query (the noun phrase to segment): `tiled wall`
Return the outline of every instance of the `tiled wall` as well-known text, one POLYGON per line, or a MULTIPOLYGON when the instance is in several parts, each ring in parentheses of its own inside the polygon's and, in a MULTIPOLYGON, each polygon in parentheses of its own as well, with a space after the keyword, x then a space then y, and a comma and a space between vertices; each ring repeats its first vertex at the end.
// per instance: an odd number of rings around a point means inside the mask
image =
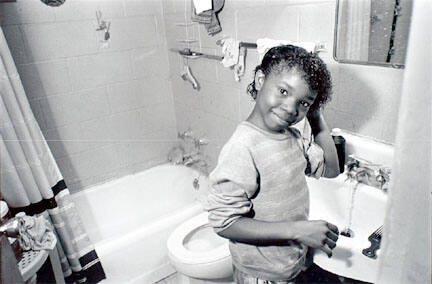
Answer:
POLYGON ((166 160, 166 156, 176 139, 176 129, 172 94, 169 83, 169 69, 161 1, 116 0, 106 1, 68 0, 62 6, 54 8, 43 5, 40 0, 18 0, 17 2, 0 4, 1 25, 6 37, 34 113, 70 189, 76 191, 100 182, 140 170, 166 160), (103 20, 111 21, 111 38, 107 46, 102 41, 104 33, 97 30, 96 10, 101 11, 103 20))
MULTIPOLYGON (((213 37, 208 36, 204 27, 196 23, 185 26, 178 23, 190 23, 190 0, 166 0, 164 4, 164 17, 167 35, 167 41, 170 48, 189 48, 212 54, 221 55, 221 48, 216 45, 216 40, 225 36, 244 41, 256 42, 258 38, 265 37, 298 41, 311 41, 324 43, 328 51, 320 53, 333 75, 334 85, 334 100, 326 107, 325 115, 330 126, 342 128, 389 142, 394 140, 403 70, 372 66, 342 64, 335 62, 332 55, 335 12, 336 0, 292 1, 262 0, 257 1, 237 0, 225 1, 225 5, 219 16, 223 31, 213 37), (182 39, 193 39, 197 41, 188 45, 178 41, 182 39)), ((177 125, 180 130, 190 127, 200 134, 212 140, 207 150, 213 166, 222 146, 230 136, 239 122, 245 119, 253 107, 253 103, 245 91, 247 85, 252 81, 254 68, 259 63, 257 51, 251 48, 247 53, 246 73, 239 83, 235 82, 232 70, 225 68, 217 61, 203 58, 187 60, 193 73, 201 85, 201 91, 194 91, 190 84, 179 77, 184 63, 180 56, 173 53, 169 54, 171 76, 175 104, 177 125)))
POLYGON ((227 0, 219 16, 223 31, 213 37, 208 36, 204 26, 190 21, 191 0, 142 1, 138 0, 105 0, 91 1, 69 0, 57 9, 42 5, 39 0, 19 0, 15 3, 0 4, 2 27, 13 55, 33 110, 70 188, 75 191, 99 182, 134 172, 165 160, 166 154, 175 142, 177 132, 190 128, 199 136, 211 140, 205 151, 212 167, 222 146, 230 136, 238 123, 246 118, 254 104, 244 89, 252 81, 254 68, 258 63, 257 50, 250 49, 247 56, 246 73, 239 83, 235 82, 232 70, 225 68, 217 61, 203 58, 185 60, 169 48, 189 48, 212 54, 221 55, 221 48, 214 42, 224 36, 253 42, 262 37, 300 41, 315 41, 324 43, 328 51, 320 54, 331 70, 334 80, 334 100, 327 106, 325 114, 330 127, 338 127, 390 142, 394 140, 403 70, 372 66, 342 64, 335 62, 332 56, 335 9, 335 0, 227 0), (105 20, 111 21, 111 39, 107 47, 102 43, 103 33, 96 31, 96 10, 100 10, 105 20), (201 87, 199 91, 193 90, 190 84, 180 78, 185 62, 189 64, 201 87), (193 40, 189 45, 183 40, 193 40))

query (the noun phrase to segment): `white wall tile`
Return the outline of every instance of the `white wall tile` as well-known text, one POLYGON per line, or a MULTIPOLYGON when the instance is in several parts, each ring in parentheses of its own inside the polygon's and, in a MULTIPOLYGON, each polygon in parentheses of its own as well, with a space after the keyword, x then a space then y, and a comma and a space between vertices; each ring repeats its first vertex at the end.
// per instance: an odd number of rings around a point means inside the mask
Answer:
POLYGON ((77 92, 75 95, 70 97, 75 101, 71 103, 72 105, 76 101, 79 107, 76 111, 80 114, 80 121, 83 121, 103 117, 109 114, 110 110, 107 96, 106 87, 99 87, 101 88, 89 89, 77 92))
POLYGON ((80 124, 80 139, 86 143, 87 149, 97 148, 99 147, 106 146, 114 141, 111 140, 110 129, 111 127, 108 122, 105 116, 101 118, 99 118, 82 122, 80 124))
POLYGON ((53 9, 55 13, 56 21, 63 21, 68 22, 73 21, 92 20, 96 20, 96 11, 100 11, 102 14, 102 20, 111 20, 112 18, 123 17, 124 15, 124 10, 123 1, 115 0, 110 0, 106 1, 102 0, 93 1, 83 0, 67 0, 64 4, 60 6, 53 9))
POLYGON ((124 4, 125 14, 127 16, 152 15, 162 15, 162 2, 158 0, 148 0, 144 1, 140 0, 124 0, 124 4))
POLYGON ((47 22, 51 22, 55 20, 54 8, 44 5, 40 1, 36 0, 27 0, 25 1, 19 1, 12 3, 0 3, 0 15, 2 15, 2 25, 37 23, 47 22))
POLYGON ((55 94, 59 94, 66 93, 71 91, 71 85, 67 65, 65 60, 58 60, 56 61, 42 62, 31 64, 16 65, 28 98, 30 99, 39 98, 55 94))
POLYGON ((186 27, 182 25, 186 22, 183 15, 179 15, 177 21, 171 21, 167 23, 166 24, 166 37, 167 37, 166 41, 169 48, 178 49, 182 49, 188 46, 181 43, 180 40, 183 40, 188 39, 188 35, 186 27))
POLYGON ((124 112, 111 115, 107 119, 108 123, 110 126, 110 131, 109 129, 111 140, 115 141, 135 140, 141 140, 143 136, 142 125, 146 121, 143 121, 139 111, 131 111, 127 112, 124 112))
POLYGON ((79 123, 72 123, 67 125, 46 131, 45 134, 45 138, 55 158, 63 157, 82 152, 87 149, 86 148, 85 142, 82 141, 80 127, 79 123))
MULTIPOLYGON (((162 13, 166 11, 160 1, 110 0, 89 1, 85 0, 68 0, 62 6, 55 8, 47 7, 38 0, 27 0, 23 2, 0 4, 0 13, 3 27, 37 120, 46 135, 71 189, 76 191, 88 186, 165 161, 167 152, 176 138, 176 125, 169 76, 169 66, 165 25, 162 13), (120 148, 114 145, 113 141, 146 141, 145 152, 133 158, 140 159, 126 161, 121 168, 116 157, 120 148), (111 21, 111 38, 106 47, 101 41, 104 33, 97 31, 96 11, 102 11, 102 20, 111 21), (161 126, 157 120, 163 120, 161 126), (151 127, 145 127, 148 121, 151 127)), ((182 1, 181 6, 176 0, 171 3, 173 10, 169 19, 184 18, 184 10, 189 1, 182 1)))
POLYGON ((145 133, 151 133, 161 131, 165 129, 171 129, 173 125, 175 125, 174 111, 174 107, 170 104, 157 104, 159 105, 154 105, 146 108, 141 111, 141 115, 142 127, 142 131, 145 133))
POLYGON ((189 108, 190 110, 195 109, 202 109, 204 97, 200 91, 194 90, 189 82, 186 82, 179 78, 176 78, 171 81, 173 91, 175 89, 175 94, 174 99, 176 104, 180 104, 185 106, 189 108))
POLYGON ((201 92, 200 92, 203 97, 202 102, 203 110, 210 113, 216 114, 231 120, 237 120, 239 115, 238 100, 237 98, 238 94, 237 89, 227 88, 222 85, 208 82, 203 84, 201 92))
POLYGON ((187 0, 162 0, 164 17, 165 16, 170 16, 173 14, 179 13, 183 13, 188 9, 190 8, 190 2, 187 0))
POLYGON ((62 52, 54 50, 54 57, 58 52, 59 54, 63 53, 65 57, 78 56, 95 53, 98 49, 96 31, 97 26, 94 21, 80 21, 60 22, 56 24, 56 32, 54 40, 55 40, 57 45, 62 49, 62 52))
POLYGON ((265 20, 266 15, 264 7, 258 5, 257 7, 240 9, 236 10, 235 14, 236 20, 237 33, 236 37, 238 40, 252 42, 256 42, 257 39, 266 37, 268 25, 267 20, 265 20), (256 20, 261 19, 263 20, 256 20))
POLYGON ((300 11, 300 15, 299 40, 302 41, 323 42, 328 45, 333 43, 333 39, 335 16, 335 3, 325 3, 323 4, 316 4, 304 5, 299 7, 300 11))
POLYGON ((24 36, 25 46, 26 52, 30 62, 48 60, 48 59, 65 57, 64 47, 56 39, 60 37, 63 37, 62 33, 55 22, 50 23, 36 24, 22 25, 21 28, 24 36))
POLYGON ((118 148, 120 165, 127 167, 140 163, 143 163, 155 157, 155 148, 158 144, 162 144, 158 141, 150 141, 145 140, 141 141, 129 141, 122 143, 118 143, 116 144, 118 148))
POLYGON ((156 75, 162 77, 163 79, 167 79, 169 75, 169 67, 167 55, 167 50, 157 46, 151 46, 144 48, 138 48, 131 51, 131 59, 133 71, 133 78, 138 78, 145 77, 151 75, 156 75))
POLYGON ((255 101, 248 93, 241 91, 238 93, 239 109, 239 114, 238 121, 241 121, 246 120, 252 111, 255 105, 255 101))
POLYGON ((51 129, 65 125, 71 121, 65 113, 73 106, 67 106, 66 108, 65 102, 70 94, 65 95, 51 96, 44 98, 40 100, 41 109, 43 114, 47 129, 51 129))
POLYGON ((152 46, 156 46, 158 43, 157 39, 158 37, 157 32, 156 21, 155 17, 150 15, 151 16, 146 16, 126 18, 119 18, 111 20, 110 35, 110 50, 116 51, 117 50, 124 50, 141 47, 152 46))
POLYGON ((139 88, 138 97, 139 105, 144 106, 149 106, 163 103, 168 104, 172 104, 171 94, 171 90, 170 85, 165 78, 162 77, 152 76, 147 77, 147 78, 139 80, 139 88))
POLYGON ((86 21, 82 22, 72 22, 35 24, 25 25, 22 26, 26 48, 26 50, 29 61, 34 62, 87 54, 95 53, 97 50, 97 40, 95 28, 95 24, 91 21, 86 21))
POLYGON ((68 61, 72 82, 75 90, 87 89, 114 83, 130 80, 131 76, 131 67, 129 55, 129 52, 114 52, 110 53, 107 53, 83 56, 71 58, 68 61))
POLYGON ((130 81, 108 85, 108 95, 110 107, 112 113, 127 111, 143 107, 143 105, 140 99, 140 95, 141 91, 140 86, 140 82, 137 80, 130 81))
MULTIPOLYGON (((265 29, 265 37, 276 39, 299 41, 299 34, 298 30, 299 24, 299 9, 295 6, 271 6, 267 7, 263 10, 264 13, 260 16, 268 19, 272 19, 271 21, 261 22, 265 29)), ((257 40, 260 37, 256 37, 257 40)))
POLYGON ((117 151, 115 146, 116 145, 112 144, 107 146, 102 147, 86 152, 87 156, 90 160, 90 164, 92 167, 90 171, 91 175, 89 176, 97 178, 95 179, 100 181, 100 177, 104 175, 109 175, 119 167, 119 159, 117 151))
POLYGON ((223 117, 218 115, 206 112, 201 112, 200 117, 199 124, 192 128, 194 131, 196 128, 196 132, 200 137, 204 137, 212 141, 209 143, 225 143, 229 139, 236 128, 238 124, 238 122, 223 117))

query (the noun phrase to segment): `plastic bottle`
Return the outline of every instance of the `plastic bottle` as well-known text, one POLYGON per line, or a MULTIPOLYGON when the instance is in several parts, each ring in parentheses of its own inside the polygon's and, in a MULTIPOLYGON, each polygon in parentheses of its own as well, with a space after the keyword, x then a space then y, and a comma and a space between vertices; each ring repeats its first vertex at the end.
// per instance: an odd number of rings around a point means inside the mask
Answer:
POLYGON ((340 174, 344 172, 345 158, 345 139, 341 134, 341 130, 337 128, 334 128, 332 132, 332 137, 336 147, 338 158, 340 174))

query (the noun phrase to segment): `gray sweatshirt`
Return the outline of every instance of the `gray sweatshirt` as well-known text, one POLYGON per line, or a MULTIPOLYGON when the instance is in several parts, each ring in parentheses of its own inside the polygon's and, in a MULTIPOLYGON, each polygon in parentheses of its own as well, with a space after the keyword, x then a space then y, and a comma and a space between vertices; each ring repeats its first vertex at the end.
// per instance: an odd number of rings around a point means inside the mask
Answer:
MULTIPOLYGON (((313 142, 311 131, 308 123, 305 119, 302 124, 297 125, 301 131, 292 127, 284 133, 276 134, 265 131, 246 121, 241 123, 221 151, 217 165, 210 175, 212 186, 209 191, 208 201, 209 221, 214 228, 216 232, 220 232, 234 223, 238 218, 245 216, 258 220, 271 222, 304 220, 308 220, 309 204, 309 194, 305 174, 319 178, 324 171, 323 150, 313 142)), ((282 245, 265 245, 261 246, 231 241, 229 246, 234 266, 239 270, 254 277, 267 280, 288 280, 294 278, 301 270, 304 265, 307 248, 304 244, 292 240, 282 245)))

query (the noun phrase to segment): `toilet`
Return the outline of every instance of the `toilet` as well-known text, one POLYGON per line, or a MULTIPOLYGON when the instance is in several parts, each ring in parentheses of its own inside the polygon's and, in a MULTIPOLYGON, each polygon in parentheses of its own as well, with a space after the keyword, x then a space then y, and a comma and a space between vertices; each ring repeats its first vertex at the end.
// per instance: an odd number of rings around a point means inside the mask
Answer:
POLYGON ((214 279, 224 279, 232 276, 232 263, 228 245, 228 240, 217 235, 208 223, 208 213, 204 212, 196 216, 179 225, 169 237, 167 243, 168 253, 171 263, 177 271, 189 277, 209 280, 214 279))

